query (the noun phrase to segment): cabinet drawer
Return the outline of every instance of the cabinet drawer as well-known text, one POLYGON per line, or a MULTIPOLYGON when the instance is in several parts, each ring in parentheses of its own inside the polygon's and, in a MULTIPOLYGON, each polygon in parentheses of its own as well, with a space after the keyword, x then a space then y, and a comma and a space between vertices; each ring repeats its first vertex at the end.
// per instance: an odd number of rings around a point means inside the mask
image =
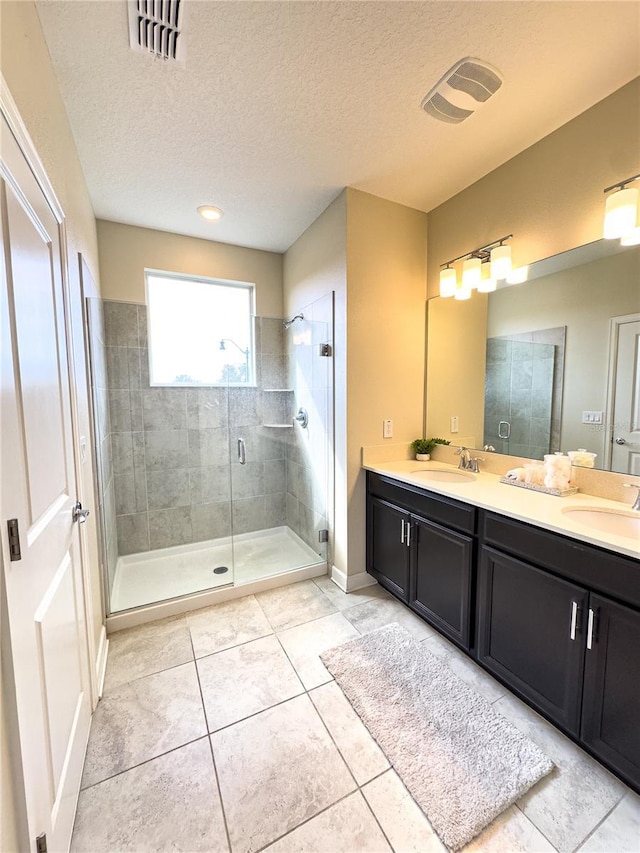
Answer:
POLYGON ((419 488, 401 484, 376 474, 368 472, 368 489, 370 493, 414 513, 425 517, 431 520, 467 533, 474 534, 476 525, 476 507, 437 495, 427 493, 419 488))
POLYGON ((636 606, 640 606, 640 562, 631 558, 618 555, 558 534, 549 532, 509 518, 486 512, 482 513, 481 532, 485 543, 493 545, 504 551, 525 559, 530 563, 553 571, 566 578, 636 606))

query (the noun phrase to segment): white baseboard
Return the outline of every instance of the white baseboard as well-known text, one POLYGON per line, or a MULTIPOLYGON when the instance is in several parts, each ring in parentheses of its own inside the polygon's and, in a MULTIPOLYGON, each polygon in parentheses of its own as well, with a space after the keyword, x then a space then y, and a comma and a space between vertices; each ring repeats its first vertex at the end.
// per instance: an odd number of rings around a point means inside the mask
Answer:
POLYGON ((335 565, 331 567, 331 578, 342 591, 347 593, 376 584, 377 582, 373 577, 366 572, 360 572, 352 575, 348 575, 341 571, 335 565))
POLYGON ((106 626, 103 625, 101 631, 98 652, 96 659, 96 682, 98 690, 98 698, 102 696, 106 671, 109 641, 107 637, 106 626))

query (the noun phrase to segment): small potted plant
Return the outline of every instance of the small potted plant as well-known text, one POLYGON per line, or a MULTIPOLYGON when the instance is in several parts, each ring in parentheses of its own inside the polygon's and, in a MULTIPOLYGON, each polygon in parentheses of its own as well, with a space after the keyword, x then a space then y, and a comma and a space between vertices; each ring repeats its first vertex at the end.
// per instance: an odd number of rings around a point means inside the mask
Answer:
POLYGON ((449 445, 451 441, 440 438, 420 438, 414 440, 411 444, 411 448, 415 453, 417 461, 429 461, 431 453, 436 445, 449 445))

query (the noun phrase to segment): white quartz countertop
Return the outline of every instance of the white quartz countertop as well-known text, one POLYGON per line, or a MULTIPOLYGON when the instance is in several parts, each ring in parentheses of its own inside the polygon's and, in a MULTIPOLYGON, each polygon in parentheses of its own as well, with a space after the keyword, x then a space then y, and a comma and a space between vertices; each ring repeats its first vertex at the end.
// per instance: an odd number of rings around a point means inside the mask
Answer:
POLYGON ((364 466, 368 470, 430 493, 439 494, 588 543, 635 558, 640 560, 640 538, 625 536, 604 532, 576 521, 561 511, 568 506, 582 509, 603 508, 625 513, 630 512, 630 505, 615 501, 579 493, 571 496, 559 497, 501 483, 498 475, 480 472, 472 479, 448 482, 441 482, 417 480, 410 475, 431 469, 456 471, 455 466, 433 461, 432 462, 406 461, 373 464, 364 466))

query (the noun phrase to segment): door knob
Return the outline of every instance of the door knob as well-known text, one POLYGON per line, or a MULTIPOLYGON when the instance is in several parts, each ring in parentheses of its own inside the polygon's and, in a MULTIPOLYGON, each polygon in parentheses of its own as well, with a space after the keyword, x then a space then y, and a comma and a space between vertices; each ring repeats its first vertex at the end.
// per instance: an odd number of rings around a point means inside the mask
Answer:
POLYGON ((87 519, 90 514, 90 509, 83 509, 81 502, 78 500, 72 509, 72 516, 73 522, 84 523, 87 519))
POLYGON ((615 439, 615 443, 619 445, 623 445, 626 444, 626 440, 624 438, 620 437, 615 439))

